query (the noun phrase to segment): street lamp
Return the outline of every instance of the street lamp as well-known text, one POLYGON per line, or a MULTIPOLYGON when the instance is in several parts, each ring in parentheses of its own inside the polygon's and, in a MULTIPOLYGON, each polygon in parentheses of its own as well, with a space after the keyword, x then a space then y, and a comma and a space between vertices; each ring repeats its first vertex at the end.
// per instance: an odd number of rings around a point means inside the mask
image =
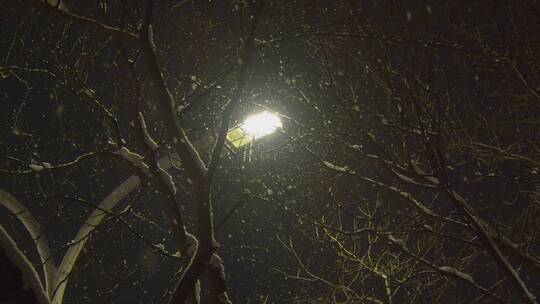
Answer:
POLYGON ((255 140, 270 134, 282 127, 281 119, 277 115, 264 110, 263 112, 250 116, 242 123, 230 129, 227 134, 227 146, 236 152, 243 147, 251 143, 255 140))

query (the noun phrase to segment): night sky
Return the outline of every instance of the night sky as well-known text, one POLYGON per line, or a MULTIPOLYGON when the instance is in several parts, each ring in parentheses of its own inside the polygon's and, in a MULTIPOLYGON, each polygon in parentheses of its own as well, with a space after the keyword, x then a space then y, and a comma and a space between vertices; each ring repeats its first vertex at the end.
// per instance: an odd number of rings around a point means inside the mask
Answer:
MULTIPOLYGON (((52 263, 58 266, 82 224, 107 195, 131 175, 145 181, 116 205, 90 235, 68 280, 63 303, 168 303, 187 266, 178 255, 171 209, 167 207, 165 179, 153 165, 159 158, 179 158, 176 154, 189 141, 212 174, 204 193, 211 203, 213 248, 223 261, 227 296, 235 303, 534 303, 540 292, 540 44, 540 4, 537 0, 513 1, 276 1, 265 0, 181 1, 0 1, 0 189, 16 198, 34 216, 49 244, 52 263), (282 127, 235 152, 217 139, 250 116, 265 111, 279 115, 282 127), (141 132, 138 113, 143 114, 147 131, 159 147, 153 152, 141 132), (141 157, 149 172, 118 152, 124 148, 141 157), (163 112, 161 92, 169 92, 170 110, 163 112), (161 78, 152 72, 152 64, 158 67, 161 78), (218 161, 214 151, 223 145, 218 161)), ((199 239, 201 192, 189 161, 183 158, 168 170, 176 191, 173 200, 187 231, 199 239)), ((42 266, 34 241, 16 215, 1 206, 0 223, 41 275, 42 266)), ((222 303, 212 289, 213 277, 204 272, 200 277, 202 303, 222 303)), ((0 288, 0 303, 9 303, 10 291, 5 283, 0 288)), ((206 271, 214 265, 209 257, 203 264, 206 271)))

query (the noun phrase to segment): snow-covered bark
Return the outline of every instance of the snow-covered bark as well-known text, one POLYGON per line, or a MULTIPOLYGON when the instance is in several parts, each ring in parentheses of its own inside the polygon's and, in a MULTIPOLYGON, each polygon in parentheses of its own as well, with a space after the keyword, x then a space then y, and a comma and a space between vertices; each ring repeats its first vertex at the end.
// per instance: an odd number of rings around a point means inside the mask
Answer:
POLYGON ((474 210, 464 198, 455 191, 450 191, 449 195, 456 205, 462 208, 464 212, 478 232, 478 234, 488 246, 488 251, 498 264, 506 273, 509 278, 523 293, 524 297, 528 303, 537 303, 537 298, 529 289, 527 285, 523 280, 516 269, 514 267, 502 253, 496 241, 498 233, 486 222, 481 218, 475 214, 474 210))
POLYGON ((402 252, 427 267, 439 273, 449 277, 452 277, 466 283, 471 286, 475 288, 484 294, 490 297, 494 300, 498 302, 505 303, 499 296, 485 288, 475 282, 471 276, 450 266, 438 266, 418 255, 409 250, 406 245, 404 240, 395 237, 391 235, 382 235, 391 244, 398 248, 402 252))
MULTIPOLYGON (((141 184, 140 178, 136 175, 132 175, 117 187, 110 193, 106 197, 89 216, 70 243, 70 246, 63 258, 58 270, 54 285, 56 289, 52 297, 53 304, 62 304, 63 298, 70 274, 75 264, 80 253, 91 234, 107 215, 107 211, 111 211, 118 203, 141 184)), ((158 164, 163 170, 167 170, 171 168, 175 159, 177 159, 176 155, 159 159, 158 164)), ((143 164, 140 158, 128 153, 128 151, 122 152, 123 157, 133 160, 135 162, 139 162, 138 166, 145 170, 149 170, 147 166, 143 164)))
POLYGON ((46 291, 50 295, 52 291, 52 283, 56 274, 56 267, 50 253, 48 242, 44 233, 36 219, 23 204, 12 195, 4 190, 0 188, 0 203, 16 216, 18 220, 22 223, 32 238, 35 244, 43 266, 44 278, 46 291))
POLYGON ((135 167, 142 171, 144 174, 148 174, 150 171, 148 165, 144 163, 144 158, 140 155, 131 151, 125 147, 122 147, 114 153, 130 163, 135 167))
MULTIPOLYGON (((18 249, 15 243, 8 234, 6 230, 0 225, 0 253, 5 253, 9 264, 13 265, 21 272, 22 288, 24 290, 30 289, 33 297, 40 304, 49 304, 49 299, 42 285, 37 272, 25 255, 18 249)), ((7 267, 10 265, 3 265, 3 267, 7 267)), ((11 289, 6 292, 13 292, 11 289)), ((9 279, 15 279, 14 277, 9 279)))
MULTIPOLYGON (((350 170, 346 167, 339 166, 329 162, 322 160, 322 163, 328 168, 338 172, 344 173, 348 173, 349 171, 350 170)), ((353 172, 350 173, 353 174, 353 172)))
MULTIPOLYGON (((475 229, 477 234, 483 241, 486 245, 487 250, 493 258, 514 284, 517 287, 522 291, 524 297, 528 303, 537 303, 535 295, 531 293, 527 285, 520 276, 518 272, 505 256, 502 253, 498 243, 506 244, 493 227, 492 227, 478 215, 474 209, 460 194, 453 190, 442 187, 441 182, 437 178, 421 169, 415 162, 411 162, 414 173, 418 175, 427 182, 429 187, 440 187, 450 198, 456 207, 469 221, 475 229)), ((401 174, 394 172, 402 181, 408 182, 413 178, 406 176, 401 176, 401 174)), ((424 185, 413 180, 410 184, 424 185)), ((512 245, 510 248, 514 248, 512 245)))
POLYGON ((210 280, 214 281, 210 285, 213 290, 212 301, 217 304, 232 304, 232 303, 224 289, 226 287, 222 284, 225 280, 225 272, 224 268, 223 261, 217 254, 213 254, 208 263, 208 271, 212 274, 210 280))
POLYGON ((58 304, 62 303, 65 290, 68 281, 69 275, 72 270, 81 251, 93 230, 100 224, 107 214, 105 211, 110 211, 126 196, 140 185, 140 180, 138 176, 133 175, 121 184, 105 198, 99 206, 90 215, 81 227, 76 235, 69 244, 70 245, 60 264, 55 281, 56 289, 53 294, 53 303, 58 304))
POLYGON ((143 134, 144 139, 146 144, 152 151, 156 151, 158 149, 158 145, 152 138, 148 132, 146 124, 143 115, 139 111, 138 116, 139 122, 141 126, 141 130, 143 134))

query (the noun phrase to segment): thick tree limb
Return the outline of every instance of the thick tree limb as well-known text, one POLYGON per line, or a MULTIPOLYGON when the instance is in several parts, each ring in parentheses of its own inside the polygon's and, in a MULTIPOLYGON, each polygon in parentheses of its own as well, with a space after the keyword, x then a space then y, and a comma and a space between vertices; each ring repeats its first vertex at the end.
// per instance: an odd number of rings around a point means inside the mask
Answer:
POLYGON ((40 225, 36 219, 24 205, 12 195, 0 188, 0 204, 7 208, 10 212, 14 214, 17 218, 25 227, 35 243, 42 265, 44 274, 45 290, 49 296, 54 288, 54 280, 57 270, 53 260, 50 259, 51 255, 48 242, 44 233, 40 225))
POLYGON ((42 286, 37 273, 32 265, 20 250, 4 228, 0 224, 0 266, 3 271, 0 279, 0 283, 2 287, 2 292, 0 295, 0 301, 3 303, 17 303, 40 304, 48 304, 49 300, 46 292, 42 286))

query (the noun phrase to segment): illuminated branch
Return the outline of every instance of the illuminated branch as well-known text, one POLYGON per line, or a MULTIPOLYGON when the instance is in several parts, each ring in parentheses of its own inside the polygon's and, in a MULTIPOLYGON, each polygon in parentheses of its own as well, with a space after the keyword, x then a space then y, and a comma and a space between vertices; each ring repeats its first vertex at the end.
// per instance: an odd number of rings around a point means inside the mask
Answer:
POLYGON ((68 11, 59 9, 56 7, 47 3, 48 2, 37 0, 26 0, 28 1, 32 1, 32 4, 39 9, 45 12, 64 18, 82 25, 88 27, 95 29, 99 32, 105 33, 114 36, 118 38, 125 38, 131 41, 137 41, 138 37, 136 34, 120 29, 114 27, 108 26, 96 20, 74 14, 68 11))
POLYGON ((22 290, 7 290, 3 287, 2 298, 3 300, 7 300, 9 301, 4 303, 15 303, 11 301, 19 303, 24 300, 26 304, 28 301, 39 304, 49 304, 49 299, 47 293, 43 288, 38 275, 31 263, 19 249, 16 244, 4 228, 0 224, 0 259, 7 264, 2 263, 2 275, 8 277, 11 282, 17 282, 23 285, 21 286, 14 286, 22 290), (16 272, 13 273, 8 270, 12 267, 16 268, 16 272), (13 294, 16 298, 8 297, 13 294), (18 292, 23 293, 25 295, 18 294, 18 292))
POLYGON ((18 220, 22 223, 30 235, 36 246, 42 265, 44 274, 45 288, 46 291, 49 296, 54 288, 54 281, 57 271, 53 259, 50 258, 51 254, 47 240, 44 232, 34 216, 30 212, 22 203, 9 193, 0 188, 0 203, 16 216, 18 220))
MULTIPOLYGON (((106 197, 94 210, 87 218, 85 222, 81 227, 71 242, 73 245, 69 247, 63 258, 58 270, 55 280, 54 289, 56 289, 54 296, 52 299, 54 304, 60 304, 62 303, 69 276, 77 260, 89 237, 92 233, 100 224, 110 211, 130 193, 138 187, 141 183, 140 177, 136 175, 132 175, 123 182, 112 191, 106 197)), ((172 167, 172 158, 168 157, 163 157, 158 162, 161 168, 166 170, 172 167)))

